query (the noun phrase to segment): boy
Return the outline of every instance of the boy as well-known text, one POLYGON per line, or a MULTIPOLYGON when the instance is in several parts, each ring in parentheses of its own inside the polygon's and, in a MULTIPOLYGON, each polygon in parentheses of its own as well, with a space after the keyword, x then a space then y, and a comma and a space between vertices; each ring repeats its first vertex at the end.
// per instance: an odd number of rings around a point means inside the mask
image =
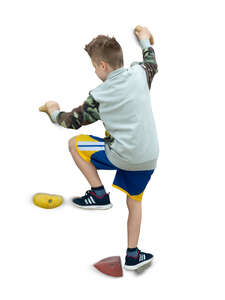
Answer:
POLYGON ((144 190, 155 169, 159 152, 158 142, 154 119, 152 112, 149 92, 152 80, 157 70, 157 65, 154 51, 150 44, 149 40, 151 33, 145 26, 139 31, 134 31, 141 44, 144 62, 133 62, 129 68, 123 68, 123 53, 120 45, 115 38, 102 35, 98 36, 85 46, 85 50, 88 52, 97 75, 103 82, 96 88, 90 91, 88 97, 82 105, 67 113, 60 111, 59 105, 53 101, 46 102, 48 113, 54 122, 67 128, 79 129, 82 125, 87 125, 102 119, 106 131, 104 139, 91 135, 78 135, 69 140, 69 149, 75 162, 88 181, 91 187, 84 196, 73 198, 73 204, 80 208, 95 209, 108 209, 112 207, 109 196, 106 192, 97 172, 97 169, 118 170, 112 185, 127 194, 127 205, 129 213, 127 222, 128 244, 124 267, 129 270, 134 270, 150 262, 153 258, 153 254, 141 252, 137 247, 141 223, 141 202, 144 190))

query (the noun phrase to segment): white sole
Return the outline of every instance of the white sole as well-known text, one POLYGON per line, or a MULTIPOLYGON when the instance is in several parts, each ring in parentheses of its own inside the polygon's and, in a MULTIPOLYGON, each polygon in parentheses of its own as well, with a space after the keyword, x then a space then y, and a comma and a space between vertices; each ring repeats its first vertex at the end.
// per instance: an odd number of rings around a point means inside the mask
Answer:
POLYGON ((114 205, 110 204, 102 206, 98 205, 96 206, 92 205, 88 206, 81 206, 72 202, 73 204, 74 205, 79 208, 90 210, 105 210, 109 209, 114 205))
POLYGON ((152 258, 136 265, 132 266, 124 265, 124 269, 132 271, 133 270, 137 270, 142 267, 146 265, 151 263, 154 257, 152 257, 152 258))

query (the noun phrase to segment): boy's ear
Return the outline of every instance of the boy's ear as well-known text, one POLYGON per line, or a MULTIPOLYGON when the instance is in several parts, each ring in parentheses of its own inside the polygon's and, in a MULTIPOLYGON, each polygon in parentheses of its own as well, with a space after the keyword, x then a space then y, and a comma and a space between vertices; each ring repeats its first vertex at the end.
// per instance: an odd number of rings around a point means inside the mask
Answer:
POLYGON ((103 70, 107 70, 109 67, 109 66, 106 62, 102 61, 100 62, 101 66, 105 69, 103 70))
POLYGON ((102 61, 100 61, 98 65, 98 67, 100 67, 104 69, 106 68, 105 63, 102 61))

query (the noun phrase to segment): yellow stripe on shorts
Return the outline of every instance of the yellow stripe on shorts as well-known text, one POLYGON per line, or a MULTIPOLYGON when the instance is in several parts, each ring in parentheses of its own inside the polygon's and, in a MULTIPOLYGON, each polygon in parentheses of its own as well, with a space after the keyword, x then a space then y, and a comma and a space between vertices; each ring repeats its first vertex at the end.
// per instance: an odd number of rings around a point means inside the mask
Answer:
POLYGON ((141 193, 137 195, 131 195, 126 191, 120 187, 114 184, 112 184, 113 187, 118 189, 119 190, 124 192, 125 193, 131 198, 137 201, 142 201, 142 199, 144 191, 141 193))
POLYGON ((94 139, 88 135, 82 135, 84 134, 76 136, 75 141, 75 145, 76 149, 79 154, 85 161, 90 162, 92 154, 93 154, 98 151, 103 150, 105 149, 104 142, 105 141, 101 142, 99 141, 94 139))

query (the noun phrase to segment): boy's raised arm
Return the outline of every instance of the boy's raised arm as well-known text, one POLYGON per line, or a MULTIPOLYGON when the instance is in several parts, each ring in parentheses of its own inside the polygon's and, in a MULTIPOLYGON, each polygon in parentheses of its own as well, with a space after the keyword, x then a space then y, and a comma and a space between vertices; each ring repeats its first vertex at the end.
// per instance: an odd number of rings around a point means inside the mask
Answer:
POLYGON ((53 122, 57 123, 62 126, 66 128, 77 129, 79 129, 81 126, 90 124, 100 120, 99 109, 98 111, 99 103, 94 100, 91 96, 88 96, 88 97, 84 102, 83 104, 76 108, 75 108, 70 112, 66 112, 57 110, 52 112, 50 115, 53 122))
POLYGON ((155 58, 155 54, 154 50, 150 44, 149 39, 141 39, 140 42, 142 48, 143 58, 144 61, 139 64, 145 69, 149 88, 150 89, 152 81, 154 76, 158 71, 158 66, 155 58))
POLYGON ((135 31, 135 33, 139 40, 142 50, 143 58, 143 62, 139 62, 138 64, 142 66, 144 69, 146 73, 149 88, 150 90, 151 85, 154 75, 158 72, 158 68, 157 63, 155 57, 155 53, 153 48, 150 43, 149 39, 151 36, 151 34, 147 27, 143 27, 137 31, 135 31))

